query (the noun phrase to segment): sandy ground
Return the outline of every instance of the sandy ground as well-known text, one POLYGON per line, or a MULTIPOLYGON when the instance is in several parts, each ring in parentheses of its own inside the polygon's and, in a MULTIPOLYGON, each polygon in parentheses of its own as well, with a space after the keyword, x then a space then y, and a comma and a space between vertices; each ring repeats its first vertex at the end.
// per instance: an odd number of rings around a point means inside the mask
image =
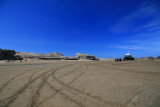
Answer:
POLYGON ((20 62, 18 61, 14 62, 10 62, 0 61, 0 107, 76 107, 80 106, 85 107, 160 107, 160 60, 148 61, 150 60, 123 61, 125 62, 103 61, 41 61, 38 60, 34 61, 30 61, 20 62))

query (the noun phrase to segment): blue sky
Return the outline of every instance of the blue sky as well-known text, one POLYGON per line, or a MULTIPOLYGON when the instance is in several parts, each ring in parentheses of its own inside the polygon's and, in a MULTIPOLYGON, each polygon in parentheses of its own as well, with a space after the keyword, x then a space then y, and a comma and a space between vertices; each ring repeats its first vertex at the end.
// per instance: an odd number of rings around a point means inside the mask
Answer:
POLYGON ((160 56, 160 0, 0 0, 0 48, 5 49, 13 49, 19 52, 47 53, 54 52, 59 52, 67 56, 75 56, 76 53, 83 53, 95 55, 98 57, 108 58, 113 57, 123 57, 125 53, 130 52, 133 56, 137 57, 150 56, 160 56))

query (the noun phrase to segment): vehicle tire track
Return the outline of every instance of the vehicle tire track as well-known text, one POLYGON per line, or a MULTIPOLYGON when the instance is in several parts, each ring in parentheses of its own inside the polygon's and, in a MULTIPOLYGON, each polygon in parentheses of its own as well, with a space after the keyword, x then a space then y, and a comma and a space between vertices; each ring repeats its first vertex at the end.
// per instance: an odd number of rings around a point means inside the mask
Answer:
MULTIPOLYGON (((144 92, 154 87, 156 87, 156 85, 153 85, 147 88, 143 89, 140 91, 134 94, 134 96, 128 100, 123 104, 123 106, 128 107, 128 106, 133 100, 135 98, 144 92)), ((144 73, 146 72, 137 72, 136 70, 136 72, 128 70, 116 68, 117 67, 110 67, 106 69, 113 69, 125 72, 132 73, 144 73)), ((92 64, 92 66, 95 65, 94 66, 106 68, 105 66, 99 65, 92 64)), ((151 73, 148 72, 145 73, 149 74, 155 74, 153 73, 149 72, 151 73)), ((148 79, 141 78, 141 79, 146 80, 148 79)), ((118 86, 120 87, 122 86, 118 86)), ((115 77, 115 79, 116 79, 116 78, 115 77)), ((136 79, 137 79, 137 78, 136 77, 136 79)), ((117 82, 118 82, 118 81, 117 80, 117 82)), ((121 89, 122 89, 123 88, 121 88, 121 89)), ((128 90, 128 92, 129 92, 129 91, 128 90)))
POLYGON ((136 93, 135 94, 132 98, 125 102, 126 107, 127 106, 132 103, 133 99, 135 98, 146 91, 152 88, 157 87, 157 85, 153 85, 153 86, 143 89, 140 91, 136 93))
POLYGON ((35 73, 40 72, 38 71, 35 72, 31 74, 31 77, 30 75, 28 81, 29 83, 29 87, 33 92, 33 89, 31 85, 32 83, 31 82, 32 78, 35 73))
MULTIPOLYGON (((6 82, 2 85, 4 87, 0 88, 0 94, 2 92, 7 85, 11 83, 11 81, 12 81, 22 75, 28 72, 28 70, 24 72, 15 76, 6 82)), ((31 71, 36 70, 34 69, 32 69, 31 71)), ((35 68, 37 69, 39 68, 35 68)))
POLYGON ((31 81, 34 74, 38 72, 39 71, 34 72, 29 78, 29 88, 31 91, 31 95, 35 94, 34 93, 34 89, 33 89, 31 81))
MULTIPOLYGON (((36 80, 40 78, 47 73, 52 71, 56 69, 54 67, 54 69, 49 70, 39 75, 28 82, 22 87, 17 90, 14 94, 9 97, 2 100, 0 100, 0 106, 5 107, 9 107, 19 96, 20 95, 24 92, 24 90, 28 88, 30 85, 31 84, 36 81, 36 80)), ((60 68, 64 68, 65 66, 74 65, 72 64, 68 64, 70 65, 66 65, 63 67, 59 67, 57 68, 59 71, 60 68)))
MULTIPOLYGON (((52 74, 53 78, 63 86, 67 87, 72 83, 81 77, 85 72, 84 70, 80 75, 77 75, 79 76, 75 78, 67 84, 59 80, 54 74, 53 72, 52 74)), ((86 69, 85 70, 89 69, 88 68, 87 64, 86 66, 86 69)))
MULTIPOLYGON (((31 104, 30 102, 29 107, 35 107, 37 104, 38 98, 39 100, 40 92, 46 83, 46 82, 48 79, 52 74, 52 73, 56 72, 57 71, 66 67, 65 65, 64 67, 58 68, 55 70, 51 72, 51 74, 48 74, 46 77, 46 74, 44 74, 41 82, 38 87, 36 91, 33 95, 31 99, 31 104)), ((69 64, 69 66, 70 66, 70 65, 69 64)))
MULTIPOLYGON (((30 85, 32 83, 38 79, 42 76, 44 76, 42 75, 46 73, 46 72, 36 77, 29 82, 24 85, 24 86, 19 89, 11 96, 5 99, 0 101, 0 105, 4 105, 2 106, 7 107, 13 103, 19 96, 19 95, 23 93, 25 89, 27 89, 30 85)), ((49 71, 48 70, 48 72, 49 72, 49 71)))
POLYGON ((66 76, 76 71, 81 68, 82 65, 81 64, 78 68, 68 72, 68 73, 65 74, 57 78, 61 78, 66 76))
MULTIPOLYGON (((46 99, 42 101, 38 104, 38 106, 42 104, 48 100, 52 98, 63 90, 64 88, 58 89, 56 89, 56 88, 52 86, 53 89, 51 90, 57 91, 52 95, 50 96, 46 99)), ((81 77, 85 72, 86 71, 82 72, 79 76, 75 78, 67 84, 62 84, 64 85, 63 86, 65 85, 65 87, 66 88, 72 83, 81 77)), ((56 79, 53 72, 52 75, 54 78, 54 80, 55 78, 57 82, 58 81, 57 78, 56 79)), ((50 87, 51 89, 51 85, 47 80, 47 83, 50 87)), ((87 68, 85 69, 88 69, 88 65, 87 68)), ((77 70, 78 70, 78 69, 77 68, 77 70)), ((75 70, 74 69, 74 71, 75 71, 75 70)), ((71 73, 71 72, 70 71, 70 73, 71 73)), ((59 78, 60 78, 60 77, 59 76, 59 78)), ((83 106, 84 106, 84 105, 83 104, 83 106)))
MULTIPOLYGON (((118 102, 114 102, 107 100, 108 101, 104 100, 101 96, 90 95, 92 94, 84 92, 83 91, 70 86, 68 86, 76 80, 80 78, 85 72, 82 73, 77 77, 72 80, 72 81, 67 84, 61 81, 56 77, 54 76, 56 75, 52 74, 53 78, 64 87, 75 91, 80 93, 81 94, 85 95, 96 100, 103 102, 106 104, 112 105, 118 107, 126 107, 124 105, 120 104, 116 103, 118 102)), ((60 93, 63 89, 64 88, 61 89, 57 90, 59 89, 55 90, 53 90, 57 92, 55 93, 49 97, 49 98, 44 101, 41 102, 37 105, 40 105, 51 98, 53 98, 56 94, 60 93)), ((46 83, 49 85, 49 82, 46 83)), ((87 64, 87 68, 88 70, 88 66, 87 64)))
MULTIPOLYGON (((117 90, 117 87, 119 92, 117 93, 121 94, 121 92, 120 91, 124 89, 117 78, 114 77, 115 74, 116 76, 115 72, 110 72, 110 76, 111 74, 110 79, 111 79, 113 83, 115 83, 116 88, 117 90)), ((115 68, 111 69, 111 67, 107 67, 100 65, 91 64, 91 66, 98 67, 98 68, 102 68, 102 67, 107 70, 110 71, 108 70, 113 70, 115 68)), ((123 93, 123 96, 127 96, 128 94, 127 93, 123 93)), ((124 104, 122 104, 118 103, 122 106, 124 106, 124 104)), ((128 90, 125 91, 130 92, 128 90)), ((116 68, 116 70, 117 70, 117 69, 116 68)), ((117 103, 117 102, 116 101, 116 103, 117 103)))
POLYGON ((40 95, 40 91, 41 91, 43 87, 50 75, 47 75, 47 76, 44 74, 41 82, 38 87, 36 91, 32 97, 31 99, 31 103, 29 107, 34 107, 36 104, 40 95), (46 77, 45 78, 45 76, 46 76, 46 77))
POLYGON ((80 106, 80 107, 84 107, 86 106, 78 101, 79 100, 74 99, 68 95, 62 92, 60 91, 62 90, 57 89, 54 87, 48 82, 47 83, 47 84, 50 88, 51 89, 54 91, 55 91, 57 92, 52 95, 54 96, 58 93, 61 95, 63 95, 61 96, 72 102, 80 106))
MULTIPOLYGON (((81 94, 85 95, 96 100, 103 102, 106 104, 112 105, 118 107, 125 107, 125 106, 116 102, 111 101, 107 100, 108 101, 105 100, 100 96, 91 95, 91 94, 83 91, 70 86, 67 84, 61 81, 56 77, 53 75, 53 77, 54 79, 65 87, 67 87, 67 88, 75 91, 80 93, 81 94)), ((88 70, 88 65, 87 68, 88 70)), ((74 81, 73 79, 72 82, 74 81)), ((81 75, 83 75, 82 73, 81 75)), ((77 78, 79 78, 78 76, 77 78)))

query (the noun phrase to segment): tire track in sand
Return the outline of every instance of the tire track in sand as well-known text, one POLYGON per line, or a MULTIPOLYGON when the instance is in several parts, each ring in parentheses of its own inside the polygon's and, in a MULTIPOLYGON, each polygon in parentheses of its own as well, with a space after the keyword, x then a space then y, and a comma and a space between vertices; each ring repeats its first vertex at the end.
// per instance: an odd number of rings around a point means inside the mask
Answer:
MULTIPOLYGON (((22 75, 28 72, 28 70, 24 72, 15 76, 6 82, 2 85, 4 87, 0 88, 0 94, 2 92, 7 85, 11 83, 11 81, 12 81, 22 75)), ((32 71, 38 69, 38 68, 34 69, 29 70, 32 71)))
MULTIPOLYGON (((117 74, 114 72, 110 72, 110 78, 112 81, 113 82, 114 82, 117 87, 116 86, 116 90, 118 88, 119 91, 123 89, 122 85, 120 84, 118 79, 113 76, 117 74)), ((90 64, 90 65, 95 67, 107 69, 105 70, 109 71, 107 70, 112 70, 115 68, 109 67, 108 67, 100 65, 96 64, 98 65, 94 64, 90 64)), ((120 105, 120 107, 125 107, 125 105, 121 103, 115 102, 115 104, 119 107, 118 105, 120 105)), ((126 94, 122 94, 125 95, 127 96, 127 93, 124 93, 126 94)), ((120 92, 119 92, 120 94, 122 93, 120 92)), ((117 69, 116 68, 116 70, 117 70, 117 69)))
MULTIPOLYGON (((9 97, 2 100, 0 100, 0 106, 5 107, 9 107, 19 96, 20 95, 24 92, 24 90, 28 88, 30 85, 31 84, 36 81, 36 80, 40 78, 47 73, 52 71, 56 69, 55 68, 50 70, 49 70, 37 76, 31 80, 28 81, 30 82, 28 82, 24 85, 22 86, 24 87, 19 88, 14 94, 9 97)), ((59 70, 60 68, 64 68, 62 67, 58 67, 57 69, 59 70)), ((63 67, 71 65, 70 63, 69 65, 66 65, 63 67)))
POLYGON ((62 92, 60 91, 62 90, 57 89, 54 87, 48 82, 47 83, 47 84, 50 88, 51 89, 54 91, 56 91, 56 93, 54 93, 54 96, 59 93, 61 95, 63 95, 61 96, 72 102, 80 106, 80 107, 84 107, 86 106, 78 101, 79 100, 74 99, 68 95, 62 92))
POLYGON ((78 68, 68 72, 68 73, 65 74, 57 78, 62 78, 76 71, 81 68, 82 65, 81 64, 78 68))
POLYGON ((153 85, 147 88, 143 89, 140 91, 136 93, 135 94, 134 96, 125 102, 126 107, 133 102, 134 99, 139 96, 146 91, 155 87, 157 87, 157 85, 153 85))
MULTIPOLYGON (((69 89, 73 90, 80 93, 81 94, 86 95, 86 96, 91 98, 105 103, 106 104, 107 104, 118 107, 125 107, 125 106, 116 102, 110 101, 109 100, 105 100, 100 96, 96 96, 91 94, 78 89, 70 86, 64 82, 60 81, 58 78, 53 75, 53 77, 57 82, 63 86, 68 88, 69 89)), ((88 65, 87 68, 88 70, 88 65)), ((73 81, 74 81, 74 80, 73 79, 73 81)))
MULTIPOLYGON (((152 88, 157 86, 158 85, 153 85, 149 87, 141 90, 140 91, 135 93, 133 96, 134 97, 132 97, 126 101, 123 105, 124 107, 128 107, 129 103, 130 105, 134 99, 138 96, 139 96, 146 91, 152 88)), ((123 72, 134 73, 142 73, 151 74, 155 74, 155 72, 143 72, 145 71, 141 72, 139 72, 135 71, 137 72, 125 69, 121 69, 114 67, 109 67, 105 68, 107 67, 105 66, 100 65, 92 64, 91 65, 99 67, 102 67, 106 69, 110 69, 114 70, 112 69, 118 70, 123 72)), ((140 79, 146 80, 148 79, 141 78, 140 79)), ((115 77, 114 79, 116 79, 115 77)), ((157 74, 158 74, 158 73, 157 72, 157 74)), ((136 77, 136 79, 137 79, 137 78, 136 77)), ((118 84, 117 83, 117 85, 118 85, 118 84)), ((129 92, 129 91, 128 90, 128 92, 129 92)), ((127 94, 126 93, 126 95, 127 95, 127 94)))
MULTIPOLYGON (((48 100, 52 98, 57 94, 60 93, 63 97, 67 98, 71 101, 79 105, 84 107, 84 105, 80 103, 76 100, 72 98, 66 94, 62 92, 61 91, 65 88, 57 89, 54 87, 47 81, 47 85, 54 91, 56 92, 54 94, 50 96, 46 99, 40 102, 37 106, 41 105, 42 104, 48 100)), ((79 76, 75 78, 67 84, 67 86, 74 82, 75 81, 86 72, 82 72, 79 76)), ((68 73, 67 74, 67 75, 65 75, 66 76, 74 72, 76 71, 83 65, 79 65, 81 66, 79 67, 75 70, 73 70, 68 73)), ((52 77, 54 74, 54 72, 52 72, 52 77)), ((87 68, 88 70, 88 65, 87 68)), ((64 74, 63 76, 64 77, 64 74)), ((60 77, 59 76, 59 78, 60 78, 60 77)), ((61 77, 62 77, 62 76, 61 76, 61 77)))
POLYGON ((47 79, 49 78, 50 75, 47 75, 47 76, 45 74, 43 75, 41 83, 39 85, 36 91, 33 95, 31 99, 31 102, 28 107, 34 107, 36 104, 39 97, 40 96, 40 92, 42 89, 45 83, 45 84, 47 79), (45 77, 46 76, 46 77, 45 77))
MULTIPOLYGON (((58 68, 57 69, 52 71, 51 74, 46 75, 46 74, 43 75, 42 80, 38 87, 36 91, 32 96, 31 99, 31 104, 30 102, 28 106, 31 107, 33 107, 37 106, 37 102, 39 98, 40 94, 40 92, 43 88, 46 83, 46 82, 51 75, 53 73, 57 71, 66 67, 66 66, 58 68)), ((71 65, 66 65, 69 66, 74 64, 69 64, 71 65)))

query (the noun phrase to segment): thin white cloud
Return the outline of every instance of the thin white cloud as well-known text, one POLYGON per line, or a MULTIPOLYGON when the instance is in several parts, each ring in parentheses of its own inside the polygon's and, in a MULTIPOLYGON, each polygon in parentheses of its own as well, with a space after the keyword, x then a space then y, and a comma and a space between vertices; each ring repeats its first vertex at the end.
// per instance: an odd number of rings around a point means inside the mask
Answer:
POLYGON ((146 39, 144 38, 148 39, 149 37, 149 39, 153 38, 158 37, 160 36, 160 29, 155 30, 157 29, 155 29, 152 33, 152 31, 148 31, 148 33, 146 30, 146 32, 135 35, 134 35, 129 38, 137 41, 139 39, 146 39))
POLYGON ((147 50, 152 48, 143 47, 139 46, 134 45, 136 46, 118 46, 117 48, 128 50, 147 50))
POLYGON ((155 31, 159 30, 160 32, 160 27, 156 27, 149 30, 150 31, 155 31))
POLYGON ((128 38, 128 40, 122 42, 121 45, 114 46, 117 48, 127 50, 143 50, 154 51, 158 51, 156 52, 160 51, 160 30, 155 31, 157 32, 152 32, 148 33, 148 32, 133 36, 133 37, 128 38))
POLYGON ((143 29, 154 29, 158 27, 160 27, 160 8, 156 6, 157 5, 153 3, 149 3, 148 0, 146 1, 142 4, 141 5, 140 7, 130 14, 124 17, 118 22, 115 25, 111 26, 110 30, 115 33, 121 33, 129 31, 135 31, 143 29), (150 20, 148 21, 143 23, 143 25, 137 26, 138 25, 134 23, 135 20, 140 21, 140 22, 144 20, 142 19, 146 20, 144 19, 150 20))
POLYGON ((129 51, 130 50, 141 50, 154 51, 158 51, 159 53, 160 49, 160 46, 152 45, 148 46, 138 45, 121 45, 123 46, 119 46, 115 47, 117 48, 129 51))

